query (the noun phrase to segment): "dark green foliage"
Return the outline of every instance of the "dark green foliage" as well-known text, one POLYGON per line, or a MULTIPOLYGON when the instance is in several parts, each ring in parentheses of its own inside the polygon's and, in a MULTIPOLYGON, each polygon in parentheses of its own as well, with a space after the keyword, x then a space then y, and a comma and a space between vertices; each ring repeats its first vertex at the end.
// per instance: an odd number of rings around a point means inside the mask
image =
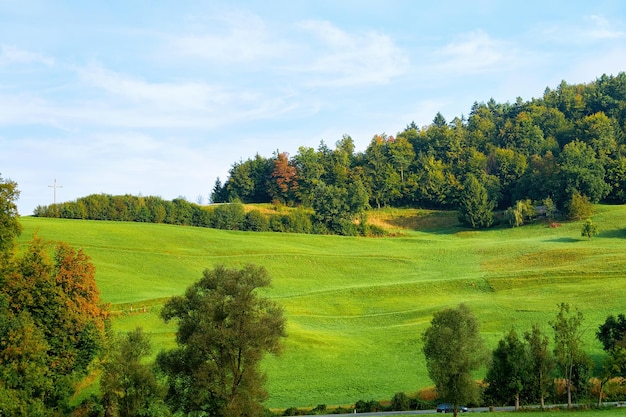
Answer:
POLYGON ((551 388, 553 388, 553 373, 555 366, 555 360, 552 354, 548 348, 549 344, 549 338, 544 334, 536 323, 530 332, 524 333, 524 338, 527 343, 530 374, 530 384, 526 387, 525 396, 529 402, 536 402, 538 399, 543 410, 545 399, 549 394, 551 388))
POLYGON ((222 184, 220 178, 218 177, 215 182, 214 186, 210 195, 210 202, 215 204, 216 203, 223 203, 227 202, 227 198, 226 189, 222 184))
POLYGON ((463 185, 463 190, 459 207, 459 220, 464 224, 472 228, 477 229, 486 228, 492 225, 494 221, 493 215, 493 211, 495 204, 489 199, 486 188, 473 175, 469 175, 463 185))
POLYGON ((0 294, 0 356, 2 360, 0 364, 0 410, 7 415, 46 415, 46 398, 53 390, 53 380, 47 357, 49 346, 41 329, 37 326, 28 312, 24 311, 15 314, 9 307, 9 299, 5 294, 0 294))
POLYGON ((273 302, 258 296, 256 289, 269 286, 270 280, 265 268, 249 265, 241 270, 233 270, 220 266, 212 270, 205 270, 202 279, 188 288, 184 296, 171 298, 162 309, 162 316, 165 321, 177 319, 178 329, 176 336, 178 348, 159 353, 157 363, 166 376, 169 384, 169 391, 166 399, 175 412, 189 413, 194 412, 226 417, 245 415, 253 417, 263 414, 261 403, 267 396, 263 386, 265 377, 260 368, 260 361, 266 353, 278 354, 280 338, 285 336, 285 323, 281 309, 273 302))
POLYGON ((274 160, 269 158, 264 158, 257 154, 254 159, 249 159, 244 162, 235 163, 229 172, 229 177, 224 186, 225 192, 220 196, 223 201, 228 201, 239 200, 244 203, 259 202, 270 202, 271 200, 268 187, 270 178, 274 168, 274 160))
POLYGON ((391 411, 406 411, 410 410, 410 398, 403 392, 398 392, 392 397, 391 404, 391 411))
POLYGON ((77 219, 127 221, 162 223, 181 225, 189 225, 205 227, 209 226, 208 212, 196 204, 190 203, 183 198, 178 198, 168 202, 158 197, 138 197, 129 195, 119 196, 114 196, 103 194, 95 194, 80 198, 72 202, 67 202, 49 206, 38 206, 33 215, 43 217, 57 217, 77 219))
POLYGON ((320 183, 316 188, 314 192, 313 208, 315 212, 313 216, 313 220, 320 225, 322 229, 334 234, 349 235, 357 235, 357 230, 354 220, 366 208, 367 202, 367 195, 364 187, 360 181, 356 181, 347 188, 320 183))
POLYGON ((295 416, 304 415, 307 413, 306 412, 295 407, 290 407, 285 410, 282 415, 285 416, 295 416))
POLYGON ((325 404, 320 404, 310 410, 309 414, 318 415, 323 414, 327 414, 327 408, 325 404))
POLYGON ((594 224, 591 219, 587 219, 583 226, 581 230, 581 236, 586 237, 589 241, 594 236, 598 234, 597 225, 594 224))
POLYGON ((255 209, 247 213, 245 219, 245 230, 253 231, 257 231, 261 232, 269 230, 269 221, 266 216, 263 215, 259 210, 255 209))
POLYGON ((382 405, 378 401, 372 400, 368 401, 358 400, 355 405, 355 409, 356 413, 363 413, 378 412, 383 411, 382 405))
POLYGON ((602 161, 597 158, 593 149, 584 142, 578 140, 569 143, 564 146, 558 158, 560 188, 565 198, 571 196, 575 193, 579 193, 588 197, 592 203, 596 203, 610 192, 610 186, 604 181, 605 171, 602 161))
POLYGON ((301 209, 297 209, 290 213, 290 232, 295 233, 302 233, 307 234, 312 232, 312 226, 311 217, 308 213, 301 209))
POLYGON ((603 324, 600 325, 596 334, 597 339, 601 342, 605 351, 610 351, 619 343, 626 342, 626 316, 623 314, 619 314, 617 318, 613 315, 609 315, 603 324))
POLYGON ((106 358, 103 365, 104 370, 101 380, 100 387, 107 414, 116 412, 121 417, 130 417, 139 415, 147 417, 152 416, 157 417, 170 415, 162 399, 165 392, 160 387, 150 365, 146 364, 145 360, 151 353, 150 337, 144 333, 140 327, 133 331, 121 336, 113 336, 109 346, 106 358))
POLYGON ((471 374, 486 363, 487 353, 480 335, 478 321, 469 308, 463 303, 457 308, 444 310, 434 314, 431 324, 423 335, 423 350, 429 375, 435 384, 440 399, 456 406, 468 403, 477 403, 478 387, 471 374))
POLYGON ((491 364, 488 369, 485 380, 488 385, 485 391, 485 396, 489 399, 490 404, 499 405, 510 404, 514 398, 516 410, 520 407, 520 396, 524 389, 531 384, 531 369, 529 368, 530 360, 528 354, 528 350, 523 340, 519 338, 514 330, 511 330, 504 338, 499 341, 495 350, 493 351, 491 364))
POLYGON ((234 203, 223 204, 216 206, 212 214, 211 221, 211 226, 218 229, 231 230, 243 230, 246 217, 243 205, 239 202, 232 202, 234 203))

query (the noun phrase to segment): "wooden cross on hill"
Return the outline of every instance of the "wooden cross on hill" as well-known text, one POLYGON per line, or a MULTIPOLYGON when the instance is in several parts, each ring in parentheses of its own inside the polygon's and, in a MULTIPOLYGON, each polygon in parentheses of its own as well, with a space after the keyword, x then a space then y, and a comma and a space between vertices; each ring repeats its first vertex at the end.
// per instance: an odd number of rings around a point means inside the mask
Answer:
POLYGON ((56 181, 56 177, 54 180, 54 185, 49 185, 47 186, 54 189, 54 196, 53 202, 56 206, 56 189, 59 188, 63 188, 63 186, 57 185, 56 181))

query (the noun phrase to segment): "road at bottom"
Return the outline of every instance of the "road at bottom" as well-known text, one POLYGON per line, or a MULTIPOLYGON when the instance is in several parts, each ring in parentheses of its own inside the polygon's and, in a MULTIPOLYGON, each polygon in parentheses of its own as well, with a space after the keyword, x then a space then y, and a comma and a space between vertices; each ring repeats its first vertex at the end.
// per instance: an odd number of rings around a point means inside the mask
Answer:
MULTIPOLYGON (((432 414, 437 414, 436 409, 428 409, 426 410, 396 411, 376 412, 360 413, 336 414, 301 416, 299 417, 346 417, 352 415, 352 416, 367 417, 401 416, 415 415, 432 414)), ((469 408, 467 413, 477 412, 500 411, 514 411, 516 407, 510 406, 505 406, 501 407, 494 407, 490 409, 490 407, 483 407, 469 408)), ((462 415, 466 413, 458 413, 462 415)))
MULTIPOLYGON (((427 410, 395 411, 362 413, 340 414, 315 415, 307 416, 300 416, 303 417, 346 417, 348 416, 371 417, 400 416, 411 415, 436 414, 438 413, 435 409, 431 409, 427 410)), ((510 411, 515 411, 515 406, 503 406, 501 407, 477 407, 468 409, 467 413, 478 412, 487 412, 491 411, 495 412, 510 411)), ((622 407, 626 406, 626 403, 622 402, 605 402, 602 406, 611 406, 622 407)), ((567 404, 553 404, 551 405, 547 405, 546 408, 565 408, 567 404)), ((523 408, 540 408, 539 405, 524 406, 523 408)), ((466 413, 458 413, 462 415, 466 413)), ((574 407, 577 406, 575 403, 574 407)))

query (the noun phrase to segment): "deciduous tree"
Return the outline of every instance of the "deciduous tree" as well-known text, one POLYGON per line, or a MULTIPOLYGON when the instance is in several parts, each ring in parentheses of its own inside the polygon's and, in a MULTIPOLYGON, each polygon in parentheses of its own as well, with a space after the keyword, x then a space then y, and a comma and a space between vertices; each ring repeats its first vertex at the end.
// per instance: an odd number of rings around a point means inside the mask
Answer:
POLYGON ((20 235, 22 228, 18 220, 19 215, 16 203, 20 194, 16 183, 8 179, 3 179, 0 175, 0 265, 5 265, 12 253, 15 238, 20 235))
POLYGON ((562 302, 559 306, 559 311, 555 319, 549 323, 554 330, 554 352, 557 363, 560 366, 563 378, 565 379, 567 395, 567 404, 570 409, 572 405, 572 387, 577 365, 585 361, 585 354, 582 348, 582 343, 583 329, 581 328, 583 320, 583 314, 579 311, 571 311, 570 305, 562 302))
POLYGON ((458 405, 468 402, 476 401, 478 393, 477 385, 472 376, 473 372, 477 370, 486 363, 488 353, 485 348, 479 329, 479 323, 467 305, 462 304, 455 308, 451 308, 435 313, 430 325, 423 336, 423 351, 425 355, 428 374, 435 384, 438 395, 441 399, 454 404, 454 413, 456 417, 458 405))
POLYGON ((274 168, 271 175, 271 184, 269 188, 271 196, 282 203, 293 203, 295 200, 298 187, 297 172, 295 167, 288 158, 288 154, 284 152, 276 155, 274 162, 274 168))
POLYGON ((167 376, 169 387, 167 399, 176 411, 187 413, 205 413, 217 417, 258 416, 262 413, 261 402, 268 396, 263 386, 265 378, 260 369, 260 361, 266 353, 278 354, 281 338, 285 336, 285 322, 281 308, 274 302, 258 295, 258 289, 268 287, 271 281, 264 267, 249 265, 240 270, 218 266, 211 270, 205 270, 201 279, 186 290, 185 295, 172 298, 163 306, 162 315, 165 322, 176 319, 178 323, 176 338, 178 348, 160 353, 157 359, 158 364, 167 376))
POLYGON ((598 234, 597 225, 594 224, 591 219, 587 219, 582 228, 581 229, 581 236, 586 237, 589 241, 594 236, 598 234))
POLYGON ((544 335, 538 325, 534 324, 531 331, 525 333, 524 337, 528 344, 528 356, 530 372, 530 377, 532 382, 531 386, 537 393, 540 400, 540 404, 542 409, 544 408, 545 398, 548 395, 550 387, 553 383, 553 373, 555 365, 554 358, 549 349, 549 339, 547 335, 544 335))
POLYGON ((522 392, 529 384, 530 379, 529 376, 530 373, 528 351, 523 340, 519 338, 515 331, 511 330, 504 338, 499 341, 497 346, 492 355, 492 360, 486 375, 485 381, 489 384, 484 394, 491 399, 506 404, 513 398, 515 401, 515 409, 519 411, 520 403, 520 396, 522 392))
POLYGON ((151 353, 151 345, 149 336, 143 332, 141 328, 136 328, 135 330, 119 336, 112 336, 106 357, 103 366, 104 371, 101 379, 100 386, 107 415, 112 415, 116 412, 121 417, 143 416, 148 417, 160 417, 170 415, 162 399, 164 393, 158 383, 155 375, 150 364, 144 361, 151 353))
POLYGON ((615 347, 619 342, 626 342, 626 315, 620 313, 617 318, 613 315, 609 315, 606 319, 604 323, 600 325, 596 334, 597 339, 601 342, 605 351, 609 351, 615 347))

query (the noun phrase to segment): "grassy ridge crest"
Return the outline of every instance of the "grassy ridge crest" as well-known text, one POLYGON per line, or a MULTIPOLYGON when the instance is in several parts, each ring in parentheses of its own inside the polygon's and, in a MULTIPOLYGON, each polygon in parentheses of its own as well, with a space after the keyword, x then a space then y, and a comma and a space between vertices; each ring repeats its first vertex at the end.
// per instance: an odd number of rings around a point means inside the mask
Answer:
POLYGON ((541 223, 513 229, 499 228, 476 232, 459 228, 454 213, 396 209, 370 212, 369 220, 397 235, 392 238, 368 238, 226 231, 154 224, 52 219, 25 217, 20 220, 25 230, 19 241, 24 246, 35 232, 44 239, 64 241, 87 252, 96 266, 96 278, 103 297, 117 313, 114 328, 125 331, 139 325, 152 334, 156 348, 172 346, 175 327, 163 324, 157 315, 165 298, 182 293, 188 285, 200 278, 203 270, 221 264, 237 268, 249 262, 265 266, 272 277, 274 285, 263 294, 276 300, 285 308, 289 336, 282 356, 265 360, 270 396, 269 407, 312 406, 319 404, 350 404, 359 399, 385 399, 399 391, 412 392, 430 384, 421 351, 421 335, 436 311, 465 301, 479 318, 484 336, 492 347, 511 326, 523 331, 538 322, 547 332, 559 302, 569 302, 585 313, 587 351, 596 357, 601 354, 600 344, 593 339, 596 327, 610 314, 624 313, 623 301, 626 294, 626 206, 597 206, 593 219, 601 233, 589 242, 580 236, 581 222, 565 223, 556 229, 541 223))

